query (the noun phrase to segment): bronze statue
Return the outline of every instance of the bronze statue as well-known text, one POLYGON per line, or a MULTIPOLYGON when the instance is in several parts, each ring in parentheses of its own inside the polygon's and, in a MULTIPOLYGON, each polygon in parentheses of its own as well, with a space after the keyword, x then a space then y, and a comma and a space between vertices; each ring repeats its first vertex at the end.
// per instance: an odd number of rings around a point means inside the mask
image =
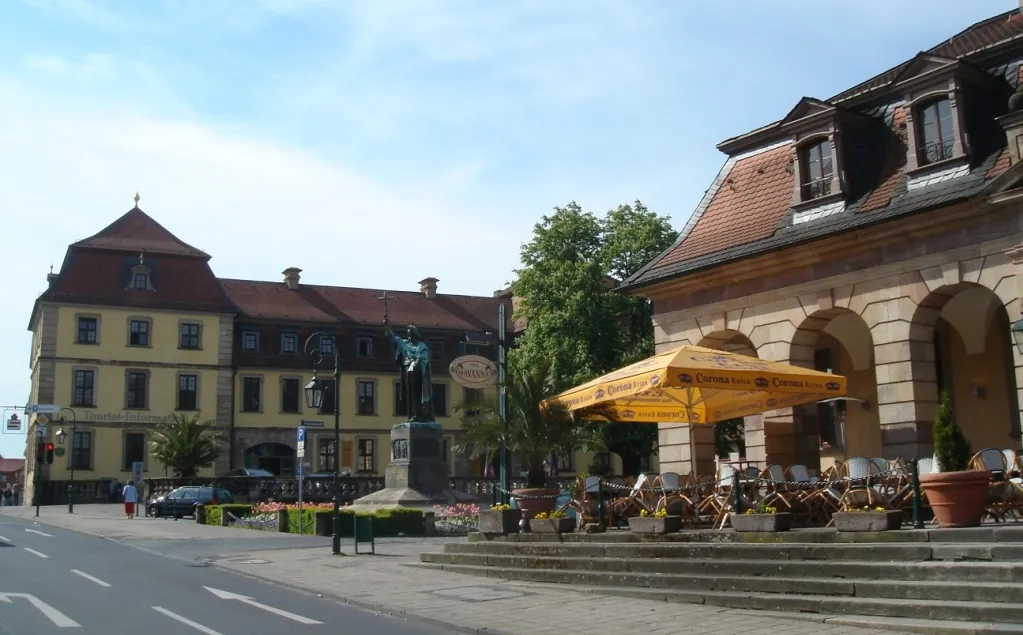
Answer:
POLYGON ((403 338, 396 335, 391 329, 388 315, 387 304, 388 297, 386 291, 380 299, 384 301, 384 318, 385 332, 400 369, 400 387, 408 412, 408 422, 435 422, 435 416, 432 401, 433 388, 431 355, 429 347, 422 339, 416 326, 410 324, 407 328, 407 337, 403 338))

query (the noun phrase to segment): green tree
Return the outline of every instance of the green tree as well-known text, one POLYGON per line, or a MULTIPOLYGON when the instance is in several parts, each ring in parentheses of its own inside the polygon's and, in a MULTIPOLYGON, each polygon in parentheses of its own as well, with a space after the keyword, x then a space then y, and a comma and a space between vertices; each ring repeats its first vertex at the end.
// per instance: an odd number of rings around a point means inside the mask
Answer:
POLYGON ((196 477, 199 468, 212 466, 222 452, 211 422, 200 422, 198 413, 192 416, 172 414, 170 420, 157 425, 154 430, 152 455, 171 469, 177 477, 196 477))
MULTIPOLYGON (((532 240, 523 246, 514 292, 522 301, 517 315, 529 324, 509 358, 509 365, 529 366, 540 360, 551 360, 553 390, 560 391, 653 354, 652 306, 645 298, 632 297, 613 290, 617 283, 632 275, 675 241, 677 234, 672 228, 669 217, 660 217, 637 200, 631 205, 622 205, 599 218, 572 202, 536 223, 532 240)), ((601 429, 606 448, 622 457, 624 473, 637 474, 641 458, 656 449, 657 426, 609 423, 601 429)))
POLYGON ((933 440, 935 455, 941 472, 954 472, 967 470, 971 455, 971 446, 963 431, 956 421, 952 409, 949 397, 946 391, 941 391, 939 406, 933 427, 933 440))
POLYGON ((543 410, 539 404, 546 398, 554 394, 550 364, 542 362, 531 366, 509 369, 506 380, 507 431, 499 419, 496 402, 490 401, 460 405, 455 408, 462 415, 462 426, 466 433, 464 441, 458 448, 470 451, 472 458, 484 457, 506 442, 511 453, 526 462, 528 488, 545 487, 546 481, 544 463, 552 453, 567 454, 579 449, 590 451, 601 451, 604 447, 598 428, 590 424, 578 423, 563 406, 557 404, 543 410))

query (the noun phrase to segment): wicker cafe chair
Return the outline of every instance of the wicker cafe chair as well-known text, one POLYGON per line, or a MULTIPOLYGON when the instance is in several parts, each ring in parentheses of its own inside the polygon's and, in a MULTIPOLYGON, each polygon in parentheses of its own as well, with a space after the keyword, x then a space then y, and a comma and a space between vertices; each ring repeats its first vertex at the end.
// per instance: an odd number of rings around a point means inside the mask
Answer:
MULTIPOLYGON (((866 506, 873 507, 884 503, 879 492, 871 483, 871 476, 879 475, 881 471, 873 461, 863 457, 853 457, 844 462, 840 471, 843 492, 838 502, 838 509, 842 511, 866 506)), ((833 519, 829 522, 829 526, 833 523, 833 519)))
MULTIPOLYGON (((728 520, 728 515, 734 511, 733 479, 737 470, 731 465, 721 465, 719 468, 715 487, 712 493, 703 500, 699 510, 701 514, 713 517, 713 528, 722 529, 728 520)), ((748 499, 740 491, 743 506, 751 505, 748 499)))
POLYGON ((572 499, 568 504, 579 515, 578 526, 581 527, 593 523, 599 524, 600 520, 598 515, 601 477, 597 476, 588 476, 584 479, 576 479, 572 499))
POLYGON ((698 489, 696 480, 691 473, 685 478, 674 472, 664 472, 654 480, 654 488, 662 490, 660 499, 656 502, 655 511, 666 508, 669 514, 673 513, 673 508, 679 508, 684 522, 694 525, 698 523, 699 519, 693 499, 698 493, 698 489))
POLYGON ((969 469, 985 470, 989 471, 991 478, 987 490, 987 496, 985 504, 985 514, 989 515, 997 522, 1005 521, 1005 515, 1011 510, 1018 507, 1019 503, 1015 500, 1018 491, 1008 478, 1008 467, 1004 453, 996 448, 986 448, 974 454, 969 463, 969 469))
POLYGON ((807 466, 800 464, 790 465, 787 471, 788 480, 794 483, 788 486, 788 498, 793 504, 794 508, 792 512, 796 519, 801 520, 803 525, 808 525, 815 521, 825 525, 829 517, 825 510, 828 506, 826 500, 825 488, 816 483, 817 479, 813 475, 807 466))
POLYGON ((638 515, 644 510, 650 513, 654 512, 657 504, 657 497, 650 485, 647 475, 641 473, 637 478, 630 492, 626 495, 613 501, 608 507, 615 526, 618 520, 638 515))
POLYGON ((759 478, 765 481, 762 499, 765 504, 780 507, 787 512, 793 512, 799 500, 795 493, 791 492, 787 484, 788 479, 784 467, 779 464, 770 464, 760 473, 759 478))

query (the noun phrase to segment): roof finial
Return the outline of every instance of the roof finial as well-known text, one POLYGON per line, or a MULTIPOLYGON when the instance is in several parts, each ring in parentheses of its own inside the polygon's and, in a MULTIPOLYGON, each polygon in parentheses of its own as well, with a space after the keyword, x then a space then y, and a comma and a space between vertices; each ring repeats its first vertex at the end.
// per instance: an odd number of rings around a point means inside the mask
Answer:
POLYGON ((139 260, 139 264, 142 265, 144 265, 144 252, 140 252, 139 260))
POLYGON ((137 209, 140 198, 140 196, 137 190, 133 198, 135 203, 135 206, 137 209))

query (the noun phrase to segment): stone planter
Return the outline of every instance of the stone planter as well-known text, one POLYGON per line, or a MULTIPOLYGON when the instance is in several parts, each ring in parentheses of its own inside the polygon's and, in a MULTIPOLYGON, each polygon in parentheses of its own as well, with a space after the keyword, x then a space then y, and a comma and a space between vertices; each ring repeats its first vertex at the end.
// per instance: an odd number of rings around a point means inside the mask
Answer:
POLYGON ((516 489, 512 491, 512 496, 515 500, 516 507, 523 511, 523 518, 527 519, 531 519, 541 512, 545 512, 549 513, 555 510, 556 506, 556 500, 561 490, 555 488, 530 488, 526 489, 516 489))
POLYGON ((770 532, 789 531, 792 526, 792 513, 762 514, 736 514, 732 513, 729 517, 732 527, 739 532, 770 532))
POLYGON ((981 524, 985 504, 987 500, 987 489, 991 478, 988 470, 967 470, 967 471, 920 474, 920 484, 941 528, 977 527, 981 524))
POLYGON ((839 532, 875 532, 901 529, 903 519, 903 512, 898 510, 882 511, 838 512, 833 515, 835 527, 839 532))
POLYGON ((508 510, 491 510, 481 511, 479 515, 479 532, 483 534, 498 535, 505 535, 519 532, 519 524, 522 518, 522 510, 518 509, 510 509, 508 510))
POLYGON ((630 531, 634 533, 655 534, 661 534, 672 533, 680 531, 682 526, 682 516, 670 515, 660 518, 651 516, 645 517, 632 517, 628 518, 630 531))
POLYGON ((277 531, 280 533, 289 533, 289 514, 287 509, 282 509, 277 511, 277 531))
POLYGON ((563 518, 547 518, 541 519, 533 518, 529 520, 529 526, 531 531, 535 533, 572 533, 575 529, 576 523, 576 519, 572 517, 565 517, 563 518))

